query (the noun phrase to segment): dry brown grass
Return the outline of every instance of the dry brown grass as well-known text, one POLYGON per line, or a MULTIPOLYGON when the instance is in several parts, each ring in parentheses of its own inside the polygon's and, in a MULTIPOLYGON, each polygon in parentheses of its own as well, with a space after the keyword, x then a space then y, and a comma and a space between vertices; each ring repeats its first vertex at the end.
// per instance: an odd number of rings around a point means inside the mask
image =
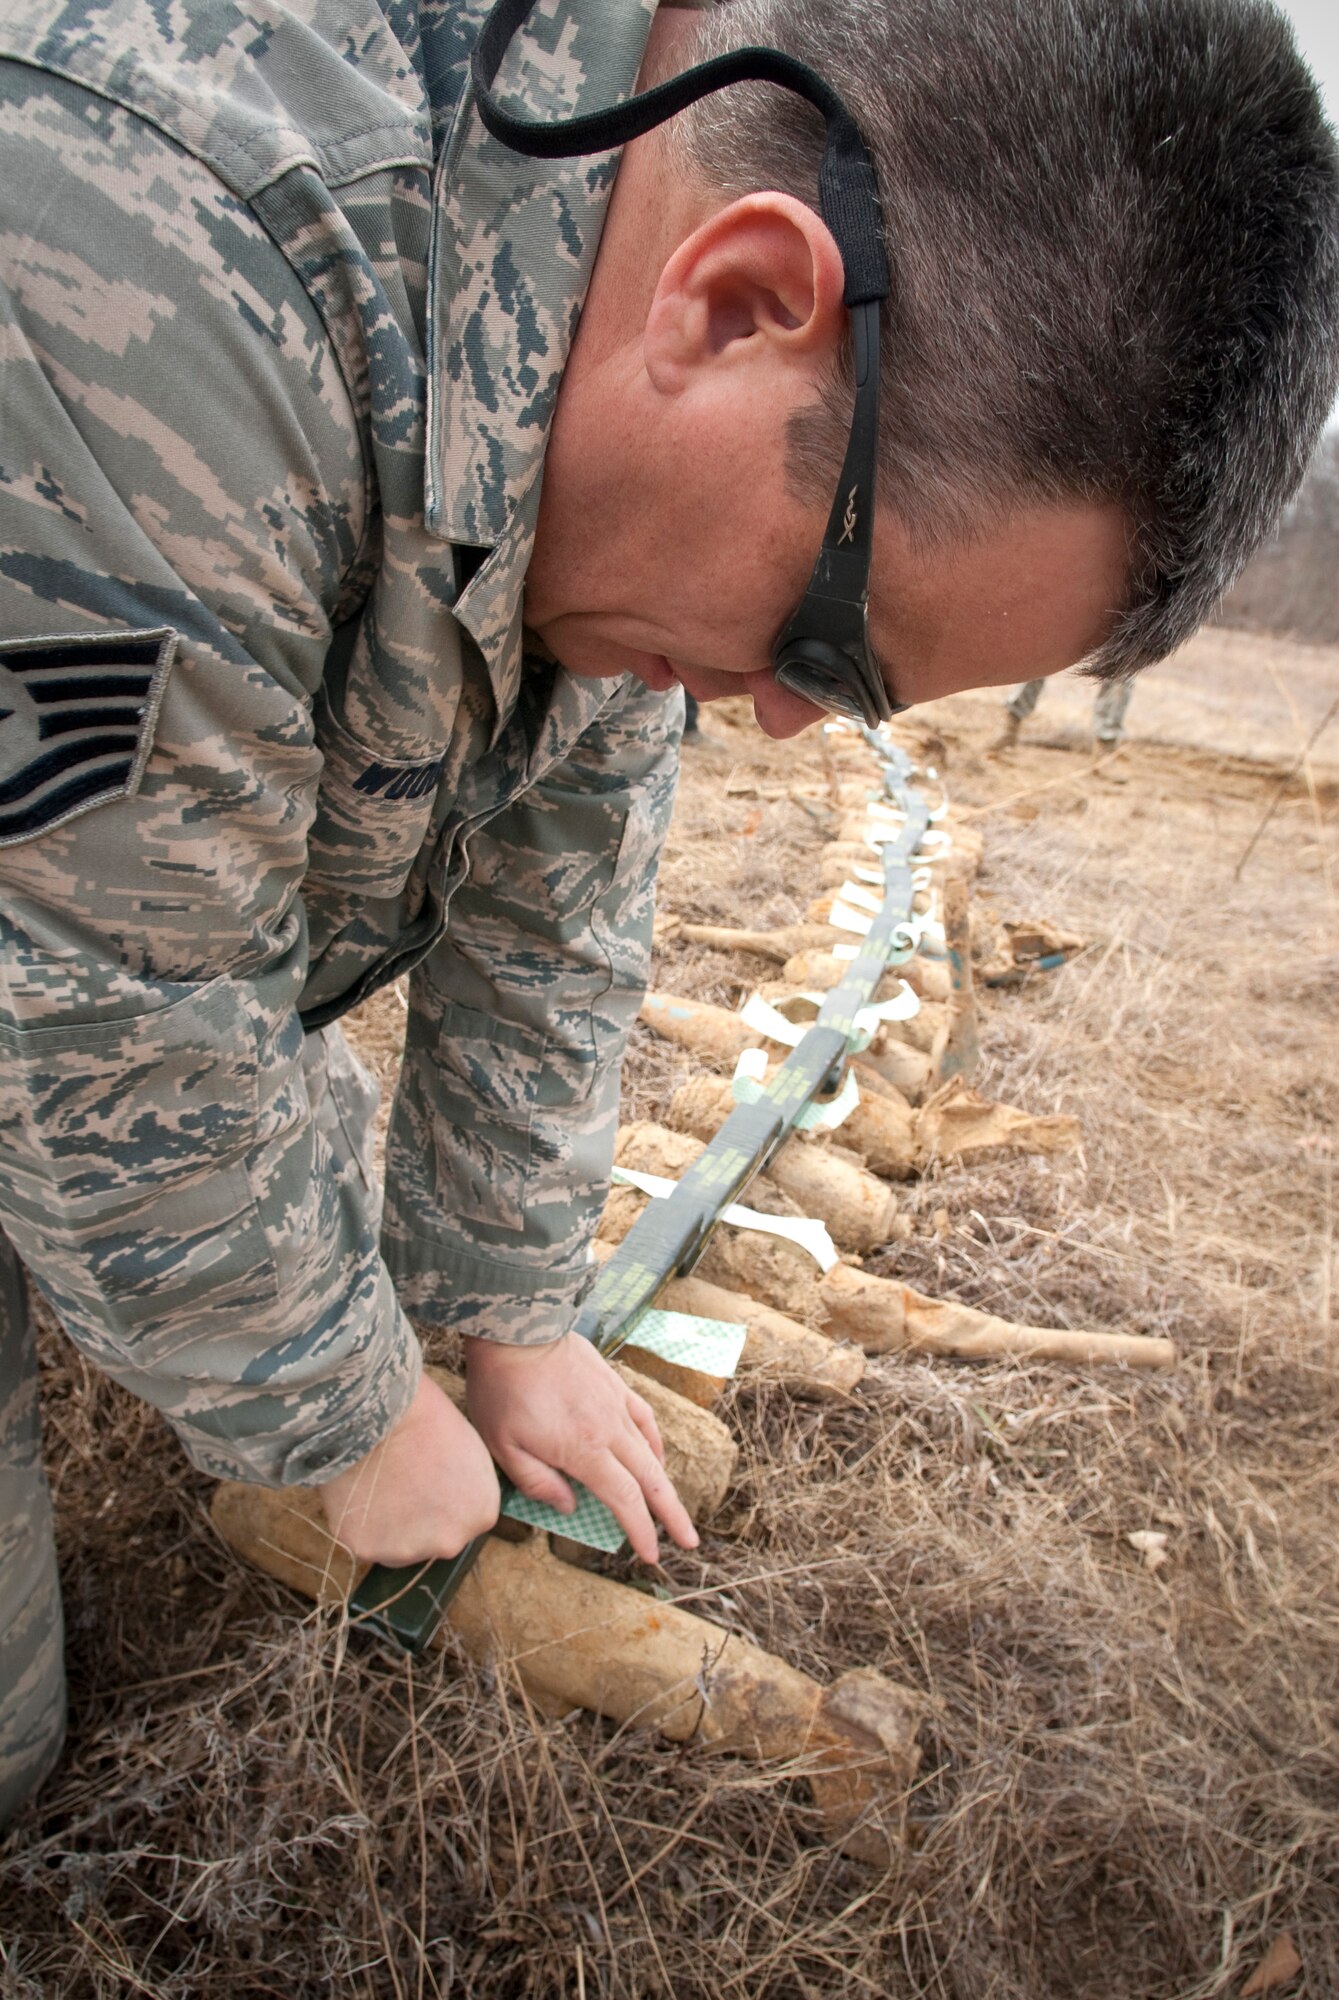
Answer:
MULTIPOLYGON (((45 1407, 68 1600, 74 1718, 67 1762, 0 1854, 0 1996, 284 1996, 799 2000, 842 1994, 969 2000, 1202 2000, 1235 1993, 1278 1932, 1291 1931, 1305 1968, 1289 1995, 1339 1992, 1339 1763, 1334 1185, 1336 924, 1332 790, 1293 788, 1238 884, 1231 869, 1268 800, 1272 775, 1200 747, 1135 741, 1120 785, 1089 774, 1070 734, 1088 699, 1082 688, 1053 714, 1063 748, 1027 745, 1004 767, 979 756, 998 711, 984 696, 943 705, 955 797, 980 807, 988 857, 979 892, 1003 915, 1043 914, 1098 941, 1078 964, 988 1005, 984 1086, 1033 1110, 1077 1112, 1086 1137, 1079 1161, 942 1172, 904 1194, 914 1233, 884 1260, 909 1282, 1023 1319, 1171 1334, 1184 1358, 1172 1377, 882 1361, 848 1407, 802 1408, 773 1391, 736 1389, 725 1412, 746 1447, 733 1495, 696 1555, 666 1562, 674 1591, 821 1677, 870 1664, 933 1695, 910 1847, 882 1880, 830 1854, 799 1780, 577 1717, 540 1721, 511 1681, 448 1656, 419 1668, 344 1645, 338 1627, 242 1569, 210 1536, 205 1491, 155 1420, 48 1341, 45 1407), (1167 1534, 1167 1562, 1151 1573, 1125 1537, 1147 1527, 1167 1534)), ((822 800, 748 794, 822 777, 811 745, 769 746, 714 716, 691 763, 664 878, 664 905, 697 917, 790 920, 804 908, 824 827, 822 800)), ((770 966, 669 945, 664 981, 727 1002, 770 966)), ((630 1070, 629 1111, 654 1114, 681 1071, 680 1057, 639 1033, 630 1070)), ((362 1029, 382 1063, 395 1038, 393 1002, 362 1029)))

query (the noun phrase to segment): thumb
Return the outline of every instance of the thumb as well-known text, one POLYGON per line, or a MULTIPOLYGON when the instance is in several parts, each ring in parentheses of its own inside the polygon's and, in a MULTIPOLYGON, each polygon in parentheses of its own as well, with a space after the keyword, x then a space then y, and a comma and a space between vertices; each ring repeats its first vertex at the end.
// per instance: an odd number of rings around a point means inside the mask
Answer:
POLYGON ((502 1461, 503 1469, 524 1496, 539 1503, 550 1505, 564 1515, 575 1511, 576 1499, 570 1486, 560 1473, 525 1451, 517 1449, 511 1452, 502 1461))

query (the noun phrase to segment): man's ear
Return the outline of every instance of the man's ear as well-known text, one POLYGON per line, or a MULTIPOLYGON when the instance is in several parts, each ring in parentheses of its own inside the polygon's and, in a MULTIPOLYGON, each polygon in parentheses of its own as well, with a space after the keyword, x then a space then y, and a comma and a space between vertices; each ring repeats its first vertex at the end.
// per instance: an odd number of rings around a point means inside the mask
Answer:
POLYGON ((836 348, 845 328, 843 263, 835 241, 822 219, 802 202, 776 191, 744 195, 709 217, 680 243, 664 265, 649 309, 644 332, 644 363, 653 385, 661 394, 678 395, 706 367, 800 366, 808 374, 836 348))

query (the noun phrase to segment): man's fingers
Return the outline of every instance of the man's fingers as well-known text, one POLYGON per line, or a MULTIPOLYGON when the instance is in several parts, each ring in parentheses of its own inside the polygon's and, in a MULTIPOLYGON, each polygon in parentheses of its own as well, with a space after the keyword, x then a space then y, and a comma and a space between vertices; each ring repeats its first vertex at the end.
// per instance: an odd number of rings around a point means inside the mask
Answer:
POLYGON ((628 1474, 636 1482, 651 1515, 663 1525, 678 1545, 687 1549, 698 1546, 698 1537, 691 1520, 661 1462, 653 1453, 640 1432, 629 1431, 624 1434, 624 1442, 614 1448, 628 1474))
POLYGON ((665 1455, 663 1443, 656 1419, 650 1405, 637 1393, 629 1391, 627 1407, 629 1415, 662 1466, 665 1455))
POLYGON ((654 1564, 660 1559, 657 1533, 639 1479, 611 1452, 605 1452, 579 1475, 590 1490, 609 1508, 626 1534, 635 1552, 642 1561, 654 1564))
POLYGON ((642 1485, 650 1510, 680 1547, 690 1549, 698 1547, 699 1538, 691 1520, 669 1477, 657 1463, 652 1474, 643 1480, 642 1485))
POLYGON ((502 1462, 504 1470, 522 1494, 538 1503, 550 1505, 563 1514, 574 1512, 576 1501, 572 1488, 562 1474, 525 1451, 513 1447, 502 1462))

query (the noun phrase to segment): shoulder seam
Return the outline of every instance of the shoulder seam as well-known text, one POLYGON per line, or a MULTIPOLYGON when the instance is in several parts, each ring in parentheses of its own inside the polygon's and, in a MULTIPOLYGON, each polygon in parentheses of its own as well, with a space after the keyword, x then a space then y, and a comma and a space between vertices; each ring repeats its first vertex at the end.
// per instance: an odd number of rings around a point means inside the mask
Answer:
MULTIPOLYGON (((292 142, 268 160, 251 157, 266 138, 293 130, 277 118, 225 143, 207 143, 195 129, 198 119, 185 93, 170 100, 179 115, 175 119, 133 93, 142 68, 134 58, 115 62, 116 84, 100 71, 102 66, 26 49, 12 42, 0 45, 0 62, 10 61, 63 79, 113 103, 157 129, 216 172, 238 197, 248 201, 296 166, 309 165, 329 187, 341 186, 372 172, 399 165, 431 167, 433 156, 431 128, 425 120, 409 117, 375 122, 342 134, 327 145, 316 144, 307 136, 294 133, 292 142), (337 156, 359 140, 369 140, 382 132, 403 137, 403 144, 391 144, 356 162, 341 162, 337 156), (249 176, 238 171, 243 162, 253 168, 249 176)), ((161 102, 165 96, 161 80, 144 78, 147 93, 161 102)), ((91 36, 76 54, 90 54, 99 39, 91 36)))

